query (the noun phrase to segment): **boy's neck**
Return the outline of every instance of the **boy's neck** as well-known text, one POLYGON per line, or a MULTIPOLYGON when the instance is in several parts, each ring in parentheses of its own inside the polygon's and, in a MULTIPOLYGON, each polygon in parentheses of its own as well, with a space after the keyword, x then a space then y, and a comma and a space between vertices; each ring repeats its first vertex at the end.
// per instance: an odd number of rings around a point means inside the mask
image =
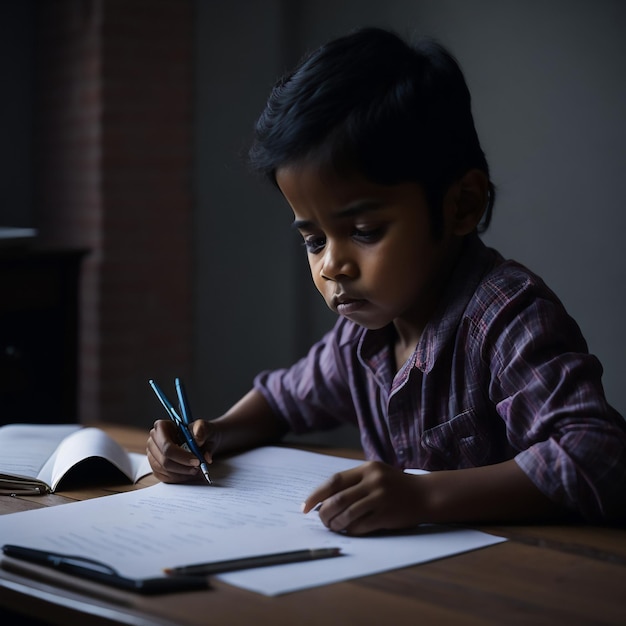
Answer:
POLYGON ((397 319, 393 321, 394 332, 393 348, 394 350, 396 371, 398 371, 411 356, 417 347, 424 330, 438 306, 445 292, 446 288, 462 254, 463 249, 468 245, 471 240, 472 236, 466 236, 458 241, 454 247, 447 262, 442 269, 436 281, 441 287, 432 293, 430 306, 422 308, 420 318, 411 320, 405 319, 397 319))
POLYGON ((409 358, 411 357, 415 350, 419 339, 414 343, 405 344, 398 339, 397 338, 394 346, 395 366, 395 372, 399 371, 409 358))

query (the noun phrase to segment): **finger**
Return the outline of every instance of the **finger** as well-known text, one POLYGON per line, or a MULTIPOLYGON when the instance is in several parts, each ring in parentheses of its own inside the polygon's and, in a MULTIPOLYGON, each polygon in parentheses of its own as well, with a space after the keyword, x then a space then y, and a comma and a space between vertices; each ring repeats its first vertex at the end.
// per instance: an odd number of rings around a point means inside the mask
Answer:
POLYGON ((336 532, 348 532, 351 526, 355 524, 359 519, 370 514, 372 507, 370 501, 369 494, 361 481, 357 485, 349 487, 332 495, 324 501, 319 513, 321 521, 330 529, 336 532))
POLYGON ((326 500, 335 494, 344 490, 347 488, 356 484, 360 481, 360 467, 335 474, 312 492, 309 495, 301 505, 302 512, 306 514, 319 505, 325 506, 326 500))
POLYGON ((153 452, 157 458, 166 457, 178 463, 185 465, 198 466, 199 462, 193 454, 181 446, 179 442, 180 434, 175 424, 168 420, 160 420, 155 423, 150 435, 150 440, 154 442, 153 452))
POLYGON ((191 468, 187 466, 175 466, 168 463, 163 464, 155 458, 149 448, 146 453, 154 475, 157 478, 162 482, 171 483, 179 483, 186 482, 195 478, 198 474, 199 468, 191 468))
POLYGON ((199 460, 192 455, 189 459, 189 453, 181 449, 174 443, 168 444, 163 448, 159 448, 155 443, 153 439, 149 439, 146 452, 148 454, 152 467, 164 472, 192 475, 196 472, 199 466, 199 460))
POLYGON ((334 531, 351 536, 361 536, 368 535, 381 530, 376 520, 376 516, 372 513, 360 517, 356 520, 348 525, 343 531, 334 531))
POLYGON ((332 496, 325 501, 320 513, 320 518, 330 530, 351 535, 363 535, 378 531, 413 526, 419 523, 419 514, 416 516, 409 503, 419 501, 420 497, 416 495, 414 477, 408 476, 397 470, 375 463, 364 469, 362 481, 356 485, 332 496))
POLYGON ((172 429, 173 424, 163 420, 156 423, 150 433, 147 444, 147 456, 155 476, 166 482, 181 482, 195 476, 198 471, 199 461, 195 456, 179 446, 173 438, 177 433, 176 428, 172 429))
POLYGON ((177 441, 178 439, 178 430, 175 424, 170 420, 156 420, 150 433, 150 437, 154 440, 159 447, 168 442, 177 441))
POLYGON ((327 508, 324 514, 320 513, 323 522, 331 531, 353 535, 364 535, 378 529, 375 512, 371 500, 367 494, 363 497, 355 493, 347 494, 352 503, 333 516, 334 509, 327 508))
POLYGON ((213 459, 213 455, 216 448, 216 432, 217 430, 213 424, 202 419, 198 419, 191 424, 191 430, 195 440, 202 451, 205 459, 208 463, 212 463, 213 459))
POLYGON ((153 429, 150 434, 147 444, 147 449, 151 454, 154 460, 160 465, 167 467, 171 464, 189 467, 195 467, 199 466, 199 461, 195 456, 170 439, 164 440, 157 435, 153 429))

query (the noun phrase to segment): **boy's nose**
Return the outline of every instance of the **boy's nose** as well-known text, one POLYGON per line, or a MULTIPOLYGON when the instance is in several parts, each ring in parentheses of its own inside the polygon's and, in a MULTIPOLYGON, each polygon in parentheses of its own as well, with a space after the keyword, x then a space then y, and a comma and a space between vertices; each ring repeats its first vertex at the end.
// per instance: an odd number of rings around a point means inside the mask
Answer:
POLYGON ((343 277, 354 278, 357 270, 356 265, 354 261, 341 246, 330 244, 328 241, 324 251, 323 263, 320 272, 322 277, 328 280, 335 280, 339 277, 343 277))

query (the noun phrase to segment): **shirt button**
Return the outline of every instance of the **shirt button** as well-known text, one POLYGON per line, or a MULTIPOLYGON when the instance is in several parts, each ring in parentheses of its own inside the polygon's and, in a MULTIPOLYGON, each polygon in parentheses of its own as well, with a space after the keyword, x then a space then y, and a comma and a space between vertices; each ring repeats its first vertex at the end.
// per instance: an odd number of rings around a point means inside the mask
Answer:
POLYGON ((402 448, 399 450, 397 455, 399 460, 402 461, 406 460, 411 454, 412 450, 409 446, 408 448, 402 448))

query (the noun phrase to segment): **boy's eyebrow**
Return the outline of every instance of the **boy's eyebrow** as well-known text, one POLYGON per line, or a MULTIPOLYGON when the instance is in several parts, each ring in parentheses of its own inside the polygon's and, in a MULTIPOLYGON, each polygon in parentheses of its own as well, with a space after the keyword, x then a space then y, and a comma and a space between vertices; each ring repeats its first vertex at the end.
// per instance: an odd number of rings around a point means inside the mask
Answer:
MULTIPOLYGON (((338 220, 356 216, 379 209, 381 204, 379 201, 373 200, 366 200, 364 201, 360 201, 336 212, 333 216, 334 219, 338 220)), ((295 219, 291 226, 297 230, 306 230, 315 226, 315 222, 311 220, 307 220, 295 219)))

